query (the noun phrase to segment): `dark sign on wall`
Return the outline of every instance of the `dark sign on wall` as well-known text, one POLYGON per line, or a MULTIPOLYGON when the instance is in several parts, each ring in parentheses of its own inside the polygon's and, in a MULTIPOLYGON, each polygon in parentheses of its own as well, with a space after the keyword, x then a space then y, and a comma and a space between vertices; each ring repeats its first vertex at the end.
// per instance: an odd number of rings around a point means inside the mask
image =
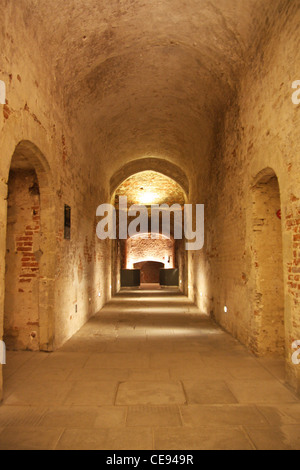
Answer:
POLYGON ((65 205, 64 208, 64 237, 66 240, 70 240, 71 238, 71 207, 67 205, 65 205))

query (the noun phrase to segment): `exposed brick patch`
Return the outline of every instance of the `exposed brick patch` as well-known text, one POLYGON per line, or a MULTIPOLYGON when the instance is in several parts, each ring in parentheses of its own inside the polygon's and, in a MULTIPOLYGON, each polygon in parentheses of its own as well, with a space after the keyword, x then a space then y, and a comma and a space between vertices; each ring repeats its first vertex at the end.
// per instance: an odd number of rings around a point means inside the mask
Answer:
POLYGON ((9 268, 6 279, 7 292, 12 293, 6 295, 5 314, 5 333, 8 347, 17 348, 38 349, 39 339, 39 333, 35 331, 33 337, 31 327, 39 325, 38 318, 39 310, 38 306, 39 292, 39 264, 33 250, 39 251, 40 219, 39 190, 35 172, 28 170, 11 172, 9 182, 8 217, 8 250, 6 262, 9 268))
POLYGON ((161 236, 156 240, 152 240, 150 234, 148 239, 143 239, 139 237, 132 238, 127 240, 126 252, 125 267, 131 269, 135 263, 146 261, 154 261, 163 263, 166 267, 173 268, 175 267, 175 252, 174 241, 170 239, 167 239, 161 236))
POLYGON ((11 111, 8 105, 6 103, 3 107, 3 113, 4 119, 7 119, 5 120, 9 119, 10 114, 11 116, 11 111))
POLYGON ((300 210, 299 199, 292 194, 290 197, 292 203, 289 211, 286 216, 286 230, 291 233, 292 238, 293 242, 292 247, 292 259, 288 263, 288 286, 289 292, 294 300, 295 305, 299 305, 300 293, 300 276, 299 278, 300 270, 300 210))

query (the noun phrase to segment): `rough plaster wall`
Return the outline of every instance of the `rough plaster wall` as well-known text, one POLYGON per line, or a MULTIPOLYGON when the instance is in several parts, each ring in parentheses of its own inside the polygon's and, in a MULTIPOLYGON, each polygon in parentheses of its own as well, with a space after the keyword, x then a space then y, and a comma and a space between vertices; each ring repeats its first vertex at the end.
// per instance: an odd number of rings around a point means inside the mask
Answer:
POLYGON ((253 189, 253 222, 252 249, 253 253, 252 270, 256 279, 255 296, 255 302, 252 321, 252 335, 253 341, 250 340, 249 346, 256 354, 263 355, 274 353, 281 355, 285 355, 284 304, 283 258, 282 241, 282 232, 281 221, 277 214, 280 209, 280 195, 277 177, 273 177, 269 181, 258 183, 253 189))
MULTIPOLYGON (((88 319, 92 315, 98 312, 110 297, 110 256, 109 243, 98 239, 96 235, 96 221, 94 208, 88 200, 82 206, 77 203, 72 204, 71 240, 64 240, 62 228, 58 233, 57 270, 56 293, 56 301, 59 307, 56 311, 56 346, 60 345, 77 331, 88 319)), ((63 210, 60 215, 60 226, 63 227, 63 210)))
POLYGON ((160 173, 152 171, 145 171, 132 176, 126 180, 121 184, 116 192, 115 207, 118 207, 119 197, 126 196, 128 200, 128 205, 129 207, 134 204, 167 204, 170 206, 177 204, 183 205, 185 202, 185 197, 184 192, 180 186, 172 179, 160 173), (147 195, 151 198, 149 202, 147 195))
POLYGON ((35 172, 29 170, 11 171, 9 178, 8 199, 6 262, 6 280, 4 322, 4 340, 8 349, 39 350, 39 259, 41 254, 40 249, 40 211, 39 190, 35 172))
POLYGON ((287 371, 289 382, 299 389, 299 371, 291 363, 291 341, 300 338, 299 294, 300 290, 299 277, 300 188, 300 141, 299 137, 300 119, 300 106, 293 105, 291 99, 292 92, 291 83, 299 78, 298 65, 300 60, 299 37, 300 14, 297 2, 290 2, 274 23, 273 18, 267 15, 265 40, 260 45, 255 44, 249 58, 250 63, 243 76, 236 100, 230 101, 212 159, 210 189, 206 205, 206 244, 202 254, 196 256, 192 265, 193 277, 197 279, 197 273, 202 268, 205 300, 201 301, 193 292, 200 306, 213 315, 221 325, 248 346, 253 339, 252 335, 255 300, 255 275, 253 251, 253 223, 252 190, 257 175, 266 168, 272 168, 279 180, 282 214, 284 287, 287 371), (209 264, 203 259, 203 254, 208 256, 209 264), (228 308, 228 313, 223 312, 225 304, 228 308))

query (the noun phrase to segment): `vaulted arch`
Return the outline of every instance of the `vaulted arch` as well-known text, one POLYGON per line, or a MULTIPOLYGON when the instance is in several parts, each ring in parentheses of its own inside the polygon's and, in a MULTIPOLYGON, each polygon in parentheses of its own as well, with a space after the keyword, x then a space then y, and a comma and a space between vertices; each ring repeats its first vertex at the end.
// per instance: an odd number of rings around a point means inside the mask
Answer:
POLYGON ((16 146, 10 160, 10 170, 8 176, 7 217, 8 222, 6 240, 6 261, 5 296, 1 310, 4 311, 2 319, 2 326, 4 320, 4 336, 8 344, 15 349, 36 349, 48 351, 53 349, 54 343, 54 329, 55 325, 53 305, 54 299, 55 264, 55 207, 53 199, 50 168, 46 157, 34 143, 28 140, 22 140, 16 146))
POLYGON ((165 159, 159 158, 140 158, 142 159, 135 160, 129 163, 118 170, 112 177, 110 181, 110 190, 111 196, 121 184, 130 177, 138 173, 146 171, 151 171, 155 172, 160 173, 172 179, 182 188, 188 198, 189 194, 189 181, 185 173, 181 168, 165 159))

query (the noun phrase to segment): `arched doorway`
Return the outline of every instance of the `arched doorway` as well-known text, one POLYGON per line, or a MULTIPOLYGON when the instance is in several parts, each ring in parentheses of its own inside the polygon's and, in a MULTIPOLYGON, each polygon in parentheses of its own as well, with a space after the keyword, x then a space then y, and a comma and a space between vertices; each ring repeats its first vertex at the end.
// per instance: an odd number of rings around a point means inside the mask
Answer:
POLYGON ((13 160, 8 182, 7 220, 6 265, 5 303, 4 308, 4 340, 8 350, 39 350, 40 345, 39 292, 39 278, 40 274, 39 265, 43 254, 40 248, 40 190, 37 176, 34 169, 24 168, 14 168, 15 163, 13 160))
POLYGON ((55 250, 55 226, 54 207, 50 179, 50 169, 44 156, 36 146, 28 141, 22 141, 16 147, 12 157, 8 180, 6 245, 5 262, 5 287, 3 329, 3 336, 8 350, 40 350, 49 351, 53 350, 54 332, 54 308, 55 250))
POLYGON ((164 264, 159 262, 151 261, 142 261, 144 262, 135 263, 134 265, 134 269, 139 269, 141 273, 141 278, 140 276, 141 284, 159 284, 160 280, 160 270, 164 268, 164 264))
POLYGON ((267 169, 260 173, 252 189, 253 200, 252 229, 253 244, 252 249, 253 267, 255 287, 254 292, 254 311, 251 346, 255 353, 262 356, 271 355, 284 356, 285 350, 284 292, 283 259, 282 226, 281 221, 281 202, 278 178, 272 169, 267 169))
POLYGON ((148 262, 156 262, 162 264, 162 268, 169 269, 174 268, 176 263, 175 250, 175 241, 172 236, 169 238, 160 234, 147 233, 140 236, 135 236, 127 239, 126 244, 124 266, 127 269, 135 268, 136 264, 148 262))
POLYGON ((181 185, 175 180, 158 171, 150 170, 145 170, 134 174, 121 182, 112 194, 112 201, 117 213, 117 239, 119 232, 119 214, 123 214, 122 219, 126 218, 129 228, 133 222, 135 218, 129 210, 132 206, 143 206, 147 211, 144 220, 146 227, 142 222, 133 236, 129 231, 127 239, 116 240, 112 242, 112 294, 116 293, 121 286, 120 277, 121 270, 133 270, 136 263, 153 262, 162 263, 165 269, 178 269, 180 280, 180 287, 186 294, 187 280, 187 252, 182 249, 184 239, 174 236, 174 231, 177 235, 179 224, 183 230, 183 207, 187 200, 187 194, 181 185), (171 208, 170 221, 170 229, 167 235, 162 228, 162 223, 165 219, 164 206, 171 208), (153 230, 151 215, 153 205, 161 207, 161 211, 157 220, 158 227, 153 230), (119 207, 120 198, 126 199, 127 209, 119 207), (169 243, 170 247, 162 246, 169 243), (152 238, 152 233, 157 234, 152 238))

